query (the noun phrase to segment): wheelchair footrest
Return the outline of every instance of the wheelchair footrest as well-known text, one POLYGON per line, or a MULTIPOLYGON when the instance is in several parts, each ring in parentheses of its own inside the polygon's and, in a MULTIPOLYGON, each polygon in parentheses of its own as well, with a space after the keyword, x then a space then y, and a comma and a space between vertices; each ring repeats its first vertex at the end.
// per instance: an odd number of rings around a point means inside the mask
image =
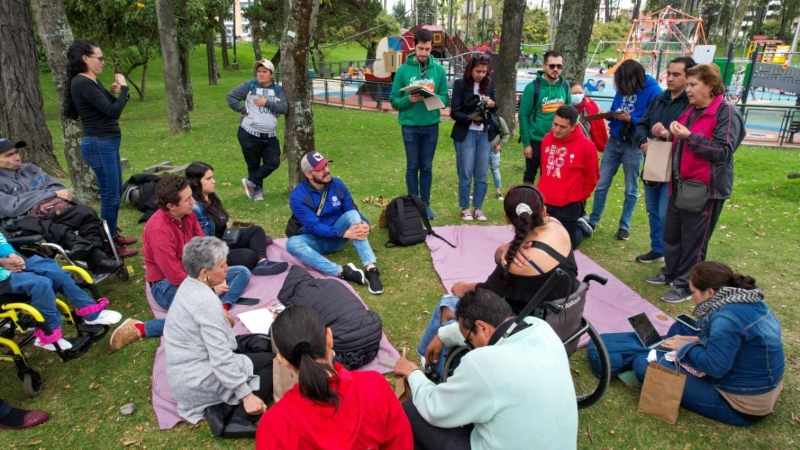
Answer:
POLYGON ((74 338, 66 339, 72 344, 72 348, 68 350, 59 352, 59 355, 65 362, 79 357, 88 351, 92 346, 94 342, 90 337, 84 336, 80 336, 74 338))
POLYGON ((102 339, 107 333, 110 327, 106 325, 89 325, 85 323, 81 323, 77 328, 79 336, 91 338, 92 342, 96 342, 102 339))

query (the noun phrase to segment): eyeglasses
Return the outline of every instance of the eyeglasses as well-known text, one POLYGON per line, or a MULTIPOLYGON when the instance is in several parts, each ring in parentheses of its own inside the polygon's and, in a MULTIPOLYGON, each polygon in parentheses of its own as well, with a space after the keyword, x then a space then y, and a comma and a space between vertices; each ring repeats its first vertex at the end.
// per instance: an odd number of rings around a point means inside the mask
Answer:
POLYGON ((97 57, 95 56, 90 56, 90 58, 94 58, 98 60, 102 63, 104 62, 104 57, 102 56, 97 57))
POLYGON ((466 346, 471 350, 475 348, 473 343, 472 342, 471 336, 476 330, 476 326, 477 325, 473 324, 464 340, 466 346))
POLYGON ((564 66, 561 64, 549 64, 546 66, 552 70, 562 70, 564 66))

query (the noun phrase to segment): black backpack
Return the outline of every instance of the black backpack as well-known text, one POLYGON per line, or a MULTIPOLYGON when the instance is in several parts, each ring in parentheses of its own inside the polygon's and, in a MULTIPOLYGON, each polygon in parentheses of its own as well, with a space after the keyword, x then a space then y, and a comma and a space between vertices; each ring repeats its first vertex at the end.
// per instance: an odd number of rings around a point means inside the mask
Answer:
POLYGON ((427 217, 424 204, 417 195, 405 195, 397 197, 390 202, 386 209, 386 218, 389 234, 389 242, 385 243, 386 247, 405 246, 411 246, 425 241, 428 235, 436 236, 455 249, 454 245, 434 232, 427 217))

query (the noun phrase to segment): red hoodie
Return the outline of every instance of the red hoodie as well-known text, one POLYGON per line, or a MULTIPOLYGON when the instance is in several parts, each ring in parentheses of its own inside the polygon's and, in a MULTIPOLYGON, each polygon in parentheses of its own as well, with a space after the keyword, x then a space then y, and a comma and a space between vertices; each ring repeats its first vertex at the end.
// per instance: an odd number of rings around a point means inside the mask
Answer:
POLYGON ((561 207, 571 203, 584 201, 590 197, 598 182, 599 176, 598 154, 594 143, 585 137, 581 129, 577 125, 572 133, 565 139, 561 141, 557 140, 551 131, 543 138, 541 150, 541 176, 537 186, 545 199, 545 204, 561 207))
POLYGON ((281 399, 262 416, 256 435, 256 450, 277 449, 329 449, 333 450, 374 449, 413 450, 413 437, 408 419, 389 384, 384 377, 374 371, 349 371, 337 362, 334 367, 339 379, 337 387, 334 377, 331 382, 333 389, 339 393, 338 411, 332 405, 315 402, 301 396, 298 383, 294 385, 281 399))

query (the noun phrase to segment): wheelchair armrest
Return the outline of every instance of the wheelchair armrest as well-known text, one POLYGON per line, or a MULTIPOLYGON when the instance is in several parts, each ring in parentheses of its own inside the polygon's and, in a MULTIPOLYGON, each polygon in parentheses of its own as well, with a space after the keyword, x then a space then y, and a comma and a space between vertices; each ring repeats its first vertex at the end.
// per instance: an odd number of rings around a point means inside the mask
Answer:
POLYGON ((590 281, 594 281, 602 285, 606 285, 608 280, 607 279, 607 278, 597 274, 588 274, 583 278, 583 282, 587 283, 587 285, 590 281))
POLYGON ((43 240, 43 236, 38 234, 32 234, 34 235, 29 235, 9 236, 7 239, 8 243, 14 247, 15 249, 21 246, 29 245, 34 244, 43 240))

